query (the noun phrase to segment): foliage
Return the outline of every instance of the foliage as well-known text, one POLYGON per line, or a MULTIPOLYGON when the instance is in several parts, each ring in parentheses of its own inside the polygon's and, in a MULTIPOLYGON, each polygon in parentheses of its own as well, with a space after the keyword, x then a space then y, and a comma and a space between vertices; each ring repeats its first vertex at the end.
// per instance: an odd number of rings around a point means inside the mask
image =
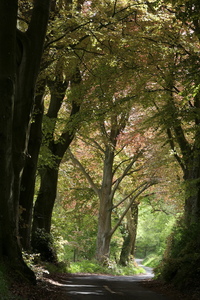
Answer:
POLYGON ((200 272, 200 266, 199 227, 197 224, 192 224, 189 228, 185 226, 181 218, 177 223, 173 230, 172 234, 169 236, 167 246, 164 257, 159 266, 155 270, 156 276, 163 279, 168 282, 171 282, 179 288, 182 289, 188 290, 191 288, 199 288, 200 272))
POLYGON ((152 212, 152 208, 145 203, 141 203, 139 211, 138 231, 137 234, 136 247, 135 256, 141 258, 152 257, 152 255, 158 258, 158 262, 160 260, 165 250, 166 240, 172 229, 175 220, 175 216, 169 214, 169 215, 164 212, 152 212))
POLYGON ((40 253, 31 253, 23 252, 23 258, 26 263, 34 272, 36 276, 37 280, 41 280, 43 278, 44 274, 54 273, 58 273, 58 272, 62 273, 66 273, 69 266, 69 263, 63 261, 59 261, 55 263, 48 262, 40 259, 40 253))
POLYGON ((46 145, 41 145, 40 150, 40 152, 38 162, 38 170, 42 169, 46 167, 53 168, 57 168, 57 164, 56 161, 58 158, 57 156, 53 155, 53 154, 46 145))
POLYGON ((33 237, 34 241, 34 250, 36 253, 40 253, 40 256, 42 260, 47 261, 57 262, 57 257, 56 253, 53 239, 52 235, 48 233, 44 230, 38 227, 35 233, 35 236, 33 237))
MULTIPOLYGON (((90 199, 84 198, 79 197, 77 204, 76 201, 76 194, 71 193, 71 198, 67 199, 63 199, 61 202, 57 201, 56 205, 54 209, 52 223, 52 232, 54 239, 58 257, 59 260, 67 262, 74 261, 81 259, 92 259, 95 255, 96 236, 97 226, 96 224, 97 220, 96 213, 96 209, 90 206, 90 199)), ((63 181, 67 178, 63 178, 63 180, 60 179, 63 187, 63 181)))
MULTIPOLYGON (((197 1, 177 1, 177 7, 174 1, 160 1, 132 4, 127 1, 104 1, 100 3, 87 0, 79 10, 74 3, 70 9, 59 1, 59 14, 52 18, 47 40, 50 46, 49 57, 57 60, 47 69, 49 81, 53 79, 58 60, 62 62, 62 78, 70 81, 76 67, 80 69, 84 87, 79 87, 74 93, 75 98, 84 99, 81 118, 82 127, 79 131, 79 143, 73 145, 86 170, 93 178, 98 190, 102 179, 102 157, 106 147, 111 145, 113 150, 115 146, 108 138, 110 132, 120 128, 121 132, 115 138, 118 144, 115 158, 113 183, 117 182, 123 172, 123 162, 127 162, 134 151, 145 146, 145 150, 154 150, 151 157, 149 151, 135 164, 141 166, 145 157, 145 171, 124 180, 112 205, 122 212, 118 199, 125 196, 145 178, 151 178, 154 173, 160 182, 168 173, 160 164, 168 164, 173 155, 185 173, 187 167, 186 163, 190 155, 185 149, 189 144, 195 149, 194 137, 198 135, 198 108, 196 104, 199 92, 199 48, 197 32, 190 22, 198 29, 196 9, 199 7, 197 1), (161 4, 171 2, 175 6, 176 12, 166 7, 161 4), (161 140, 165 146, 166 152, 160 150, 161 140), (152 146, 156 130, 159 135, 152 146), (152 131, 144 127, 151 123, 152 131), (146 113, 148 121, 143 118, 146 113), (124 127, 127 120, 128 128, 124 127)), ((97 198, 82 177, 72 166, 63 164, 60 174, 67 177, 64 188, 58 187, 62 193, 62 205, 68 211, 65 213, 56 208, 54 212, 53 233, 57 240, 56 245, 61 259, 70 259, 85 258, 89 259, 94 256, 97 216, 97 198)), ((140 218, 136 254, 143 256, 154 254, 153 258, 149 257, 147 263, 152 264, 162 256, 165 246, 165 240, 170 231, 174 218, 158 211, 170 206, 174 210, 174 202, 178 202, 181 207, 178 195, 182 187, 182 183, 179 179, 179 187, 175 189, 176 198, 170 199, 169 195, 162 198, 161 206, 157 197, 146 198, 146 206, 142 208, 143 214, 140 218)), ((168 249, 172 258, 176 259, 184 248, 186 253, 194 250, 187 234, 196 238, 196 230, 183 228, 175 231, 171 241, 172 245, 168 249), (183 244, 187 240, 187 249, 183 244)), ((51 133, 47 145, 55 138, 55 147, 59 136, 66 124, 66 110, 67 102, 72 96, 69 90, 58 119, 54 118, 52 122, 43 122, 43 133, 47 136, 55 128, 54 137, 51 133)), ((41 149, 40 158, 41 166, 55 167, 57 158, 44 145, 41 149)), ((114 258, 122 239, 118 230, 111 244, 111 252, 114 258)), ((41 248, 43 240, 52 248, 52 237, 41 234, 41 248)), ((174 175, 170 174, 168 184, 172 190, 174 186, 174 175)), ((189 190, 199 182, 198 178, 190 181, 189 190)), ((157 195, 163 187, 160 183, 159 188, 152 190, 157 195)), ((170 170, 177 170, 175 163, 170 170)), ((88 266, 88 270, 96 267, 88 266)), ((180 172, 174 172, 178 177, 180 172)), ((179 265, 175 263, 173 268, 179 265)))

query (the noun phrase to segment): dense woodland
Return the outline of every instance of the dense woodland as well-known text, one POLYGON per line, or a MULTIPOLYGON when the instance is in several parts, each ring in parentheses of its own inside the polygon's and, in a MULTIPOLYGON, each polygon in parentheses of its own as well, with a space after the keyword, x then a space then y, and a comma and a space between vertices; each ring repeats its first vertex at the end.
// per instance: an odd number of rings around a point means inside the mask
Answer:
POLYGON ((181 288, 190 286, 197 287, 200 279, 200 77, 200 4, 198 0, 169 1, 165 0, 136 1, 126 0, 94 1, 74 0, 0 0, 0 9, 0 192, 0 275, 14 273, 35 283, 35 274, 23 256, 39 255, 41 261, 57 264, 61 261, 68 265, 73 261, 96 260, 100 264, 112 268, 116 265, 127 266, 133 263, 134 256, 152 259, 156 276, 181 288))

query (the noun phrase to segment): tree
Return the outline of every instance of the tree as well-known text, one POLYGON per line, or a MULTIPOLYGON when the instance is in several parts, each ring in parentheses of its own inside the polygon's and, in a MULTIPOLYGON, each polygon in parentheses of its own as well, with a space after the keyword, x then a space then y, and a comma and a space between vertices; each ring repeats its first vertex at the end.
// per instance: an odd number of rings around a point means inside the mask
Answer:
POLYGON ((146 91, 153 94, 153 97, 149 96, 150 103, 154 105, 157 111, 158 123, 165 130, 168 144, 183 173, 186 189, 194 191, 193 195, 186 194, 185 205, 185 220, 186 224, 198 223, 198 207, 199 205, 198 192, 199 187, 197 182, 199 177, 198 173, 199 149, 199 118, 198 114, 199 104, 199 78, 195 75, 199 66, 193 64, 197 57, 197 52, 199 47, 198 36, 198 22, 197 13, 199 9, 199 4, 195 1, 180 1, 177 5, 175 4, 167 10, 165 6, 160 6, 163 10, 164 15, 167 16, 165 26, 159 30, 160 36, 154 31, 150 39, 151 49, 149 62, 155 65, 155 69, 150 74, 151 78, 147 85, 146 91), (164 59, 158 56, 159 50, 163 49, 164 59), (169 27, 168 21, 174 21, 173 26, 169 27), (168 23, 168 31, 166 36, 166 27, 168 23), (165 48, 164 45, 168 45, 170 48, 165 48), (170 8, 175 8, 172 12, 170 8))
POLYGON ((38 80, 37 84, 33 116, 30 128, 30 133, 28 145, 28 157, 27 155, 22 176, 21 182, 21 186, 19 202, 20 207, 19 228, 20 243, 22 247, 25 251, 30 251, 31 247, 31 239, 32 217, 33 205, 34 200, 35 186, 37 170, 39 153, 42 142, 42 123, 44 111, 44 99, 46 83, 46 79, 41 79, 43 80, 38 80))
MULTIPOLYGON (((84 65, 89 72, 86 74, 84 84, 86 80, 92 83, 92 88, 88 87, 88 93, 85 97, 87 101, 93 100, 90 105, 89 110, 94 117, 93 134, 88 138, 85 136, 91 131, 87 128, 87 134, 83 134, 82 139, 87 143, 88 147, 92 146, 94 154, 98 159, 98 164, 101 160, 101 165, 102 175, 94 179, 91 174, 94 170, 88 169, 75 156, 71 153, 71 158, 79 167, 84 174, 99 199, 99 216, 97 244, 97 258, 101 261, 109 257, 109 249, 111 237, 135 199, 132 193, 134 189, 129 194, 131 200, 129 205, 115 227, 111 227, 111 215, 115 205, 113 201, 116 191, 135 163, 140 155, 136 150, 136 142, 134 155, 130 154, 129 158, 122 156, 121 164, 116 158, 116 153, 120 153, 125 145, 122 145, 121 149, 117 148, 117 144, 128 122, 133 103, 133 99, 140 99, 139 94, 144 83, 141 79, 140 66, 145 58, 141 53, 142 42, 138 42, 140 35, 136 34, 138 24, 132 20, 132 14, 130 14, 130 21, 131 25, 126 22, 129 17, 123 19, 122 29, 118 32, 115 28, 112 41, 108 41, 106 36, 98 36, 98 32, 93 31, 92 34, 97 44, 97 48, 102 52, 101 59, 97 56, 88 62, 83 58, 84 65), (133 58, 131 50, 136 53, 133 58)), ((150 180, 145 183, 145 179, 141 185, 135 186, 135 193, 140 193, 151 185, 150 180)), ((138 116, 137 122, 140 123, 140 117, 138 116)))
MULTIPOLYGON (((119 153, 121 153, 126 144, 121 144, 118 142, 120 139, 120 134, 124 129, 127 118, 125 116, 126 108, 124 112, 120 108, 121 113, 112 111, 110 117, 100 122, 99 132, 94 137, 84 138, 93 149, 98 157, 98 166, 97 170, 101 169, 102 174, 94 175, 95 179, 93 179, 91 174, 95 172, 92 168, 91 159, 90 157, 90 165, 89 169, 78 159, 70 151, 70 156, 72 160, 80 169, 99 198, 99 214, 98 223, 97 246, 97 259, 104 263, 109 256, 109 250, 111 238, 114 233, 131 207, 132 207, 137 197, 152 185, 156 184, 156 180, 152 177, 145 177, 139 182, 137 184, 133 181, 128 194, 121 198, 118 203, 114 203, 114 199, 118 190, 123 183, 124 179, 133 173, 139 171, 143 168, 143 164, 141 158, 142 155, 141 142, 135 143, 135 148, 130 156, 121 156, 121 160, 119 153), (120 216, 117 222, 112 227, 111 220, 112 212, 120 206, 128 197, 130 199, 129 203, 120 216), (137 168, 134 164, 138 164, 137 168)), ((134 145, 134 140, 132 142, 134 145)))
MULTIPOLYGON (((48 151, 53 158, 53 162, 52 165, 48 162, 40 167, 39 174, 40 172, 40 187, 34 208, 32 231, 32 246, 34 250, 40 253, 43 260, 56 261, 56 258, 49 246, 48 239, 46 244, 44 240, 40 240, 40 235, 37 233, 42 230, 46 235, 50 234, 52 213, 56 197, 59 166, 66 151, 73 139, 78 122, 78 118, 77 115, 80 109, 81 101, 81 94, 78 98, 77 92, 77 88, 80 88, 81 82, 81 78, 79 70, 77 69, 75 74, 71 79, 71 112, 63 130, 58 138, 55 137, 56 120, 63 101, 68 83, 63 79, 62 74, 59 74, 60 81, 52 81, 48 83, 50 89, 51 97, 50 103, 46 117, 50 126, 50 130, 48 130, 44 138, 48 151), (39 245, 42 244, 42 247, 39 245)), ((66 102, 65 105, 67 110, 69 109, 66 102)), ((62 70, 57 71, 62 73, 62 70)))
POLYGON ((134 257, 135 251, 135 246, 137 233, 138 215, 138 210, 139 202, 136 200, 132 205, 126 215, 127 223, 121 230, 122 235, 123 239, 123 243, 120 255, 119 264, 123 266, 125 266, 129 263, 131 256, 134 257))
MULTIPOLYGON (((106 55, 106 53, 112 51, 113 46, 108 44, 99 35, 101 31, 105 34, 110 32, 110 25, 117 26, 118 22, 124 22, 130 16, 130 12, 134 12, 129 6, 119 5, 119 11, 113 10, 112 15, 110 9, 117 6, 111 6, 106 4, 105 11, 102 16, 102 11, 96 16, 97 7, 92 3, 88 3, 95 13, 91 19, 91 12, 81 0, 77 4, 76 0, 69 5, 59 2, 54 4, 53 26, 49 33, 46 48, 50 47, 48 60, 42 63, 48 66, 49 62, 54 60, 55 52, 58 61, 53 64, 60 65, 65 62, 62 67, 66 70, 58 70, 59 68, 55 68, 56 75, 54 79, 47 80, 54 104, 57 100, 57 105, 50 104, 52 125, 55 121, 61 104, 60 97, 61 93, 63 98, 65 93, 55 89, 62 85, 61 81, 65 82, 64 86, 66 91, 68 81, 70 77, 75 77, 77 74, 73 74, 74 66, 79 66, 75 68, 75 73, 79 68, 86 89, 91 82, 86 84, 86 79, 90 71, 90 63, 94 64, 99 61, 99 57, 106 55), (104 26, 102 23, 102 18, 106 16, 108 21, 104 26), (62 23, 63 16, 67 16, 68 22, 62 23), (61 77, 65 78, 60 81, 61 77), (69 67, 66 72, 67 66, 69 67)), ((49 168, 48 176, 49 180, 47 180, 47 176, 41 176, 41 190, 36 202, 33 225, 33 236, 38 226, 48 233, 50 232, 51 217, 53 206, 56 196, 57 175, 60 161, 64 152, 58 154, 56 150, 58 141, 55 138, 54 143, 51 140, 55 134, 54 129, 57 128, 53 124, 51 134, 49 131, 50 140, 48 148, 48 152, 55 158, 55 164, 49 168), (44 214, 44 208, 47 202, 45 199, 50 199, 48 209, 45 209, 45 217, 44 214), (55 177, 54 184, 52 182, 47 190, 47 183, 55 177), (37 220, 44 220, 43 225, 39 225, 37 220), (49 196, 50 187, 52 191, 49 196), (53 175, 53 168, 55 174, 53 175)), ((30 194, 27 185, 28 183, 33 191, 35 167, 32 167, 33 176, 28 179, 24 176, 24 185, 21 194, 22 218, 21 227, 22 241, 26 241, 22 244, 26 247, 30 247, 30 232, 31 212, 33 200, 33 193, 30 198, 30 194), (22 199, 30 199, 30 205, 27 206, 28 202, 22 199)), ((34 166, 36 165, 37 155, 33 154, 31 159, 27 160, 27 167, 31 164, 34 166)), ((36 117, 32 129, 41 127, 36 124, 36 117)), ((71 142, 73 134, 71 134, 68 145, 71 142)), ((89 107, 85 107, 85 115, 88 108, 89 107)), ((60 143, 62 143, 63 136, 61 136, 60 143)), ((75 122, 70 122, 76 127, 75 122)), ((71 127, 68 131, 74 131, 71 127)), ((49 117, 49 111, 46 116, 49 117)), ((49 139, 45 137, 46 142, 49 139)), ((38 140, 41 138, 38 135, 38 140)), ((27 171, 30 172, 30 167, 27 171)))
POLYGON ((20 184, 25 158, 27 151, 27 145, 29 134, 30 117, 34 101, 34 91, 37 77, 39 70, 43 47, 48 21, 50 5, 50 0, 46 0, 42 2, 35 0, 29 25, 25 32, 21 32, 17 27, 17 17, 18 1, 1 1, 0 8, 0 14, 1 18, 0 27, 0 38, 2 46, 0 52, 0 81, 1 129, 1 159, 0 163, 1 169, 1 206, 3 209, 0 220, 0 260, 13 270, 16 269, 21 275, 34 280, 34 275, 26 266, 22 259, 21 252, 17 238, 18 237, 19 197, 20 184))
POLYGON ((182 222, 177 225, 178 229, 175 227, 173 236, 169 245, 165 259, 161 268, 163 277, 168 280, 173 282, 181 287, 189 285, 192 277, 194 279, 193 284, 198 273, 188 266, 186 269, 187 260, 194 252, 198 253, 196 257, 191 260, 190 264, 199 265, 199 241, 200 225, 199 221, 200 213, 200 199, 199 186, 200 171, 199 166, 200 158, 199 143, 200 145, 199 134, 199 78, 198 74, 199 66, 199 1, 178 1, 178 3, 167 1, 160 1, 161 6, 156 8, 160 11, 164 12, 173 22, 173 26, 166 27, 167 22, 160 31, 164 39, 158 43, 159 37, 155 37, 155 31, 151 39, 152 44, 158 48, 162 45, 162 54, 165 59, 159 59, 153 55, 153 61, 156 66, 154 76, 155 81, 149 81, 148 90, 153 93, 154 97, 153 102, 158 112, 157 117, 158 123, 166 133, 166 140, 171 149, 171 152, 182 170, 184 185, 185 196, 184 207, 184 214, 182 218, 182 222), (179 263, 172 267, 172 260, 179 263), (168 50, 165 45, 169 46, 168 50))
MULTIPOLYGON (((53 146, 53 142, 48 140, 54 137, 57 122, 56 118, 62 105, 70 79, 77 77, 78 69, 76 61, 75 66, 70 64, 71 58, 66 57, 66 45, 68 37, 67 33, 75 30, 76 24, 71 25, 70 16, 69 21, 64 27, 64 34, 60 37, 61 33, 57 26, 60 30, 60 20, 70 15, 71 11, 75 12, 80 6, 83 1, 79 1, 72 4, 71 1, 53 1, 51 7, 51 14, 49 30, 46 40, 44 53, 41 65, 39 78, 37 82, 37 88, 33 116, 31 124, 30 135, 28 146, 28 155, 26 159, 24 170, 22 177, 20 195, 20 208, 21 212, 20 217, 20 238, 23 249, 30 250, 31 246, 32 213, 33 208, 35 185, 35 180, 38 167, 41 175, 41 165, 38 166, 38 159, 42 141, 42 121, 46 128, 52 123, 47 132, 43 131, 46 148, 47 151, 44 153, 46 161, 42 168, 44 169, 49 167, 49 178, 56 178, 50 185, 52 191, 51 196, 51 201, 45 216, 43 206, 45 206, 44 199, 49 198, 49 193, 48 189, 43 190, 41 200, 40 206, 37 200, 37 210, 41 209, 41 212, 36 212, 45 218, 43 230, 49 232, 50 230, 51 217, 53 206, 56 196, 57 175, 59 162, 64 152, 64 149, 73 137, 73 128, 65 129, 69 131, 60 137, 60 142, 59 151, 51 148, 58 148, 53 146), (51 99, 48 115, 47 113, 43 119, 44 109, 44 102, 46 93, 51 93, 51 99), (66 73, 67 65, 72 69, 66 73), (52 174, 55 167, 55 175, 52 174), (57 155, 53 152, 59 152, 57 155), (64 143, 61 148, 62 141, 64 143), (62 42, 62 47, 59 46, 62 42), (58 159, 58 154, 61 157, 58 159)), ((80 105, 75 103, 76 101, 72 100, 72 114, 70 119, 65 122, 71 123, 70 128, 73 123, 76 128, 75 121, 72 121, 73 116, 78 112, 80 105)), ((22 18, 24 21, 27 17, 27 12, 22 8, 22 18)), ((43 184, 45 180, 40 184, 45 187, 47 183, 43 184)), ((33 232, 37 229, 35 225, 33 232)), ((34 220, 34 224, 38 223, 34 220)), ((42 177, 48 177, 48 175, 42 177)))

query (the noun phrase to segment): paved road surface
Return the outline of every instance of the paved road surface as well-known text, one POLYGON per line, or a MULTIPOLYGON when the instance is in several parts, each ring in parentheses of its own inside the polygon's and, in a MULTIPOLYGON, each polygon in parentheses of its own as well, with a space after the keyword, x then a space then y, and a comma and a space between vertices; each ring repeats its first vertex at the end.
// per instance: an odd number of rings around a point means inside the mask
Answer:
MULTIPOLYGON (((139 275, 133 276, 124 276, 90 275, 74 275, 67 279, 62 279, 62 281, 59 280, 59 288, 64 290, 63 291, 67 294, 71 300, 169 300, 167 297, 148 290, 141 286, 140 282, 144 280, 149 279, 153 277, 152 269, 144 266, 146 274, 139 275)), ((138 264, 141 265, 141 261, 137 260, 138 264)))

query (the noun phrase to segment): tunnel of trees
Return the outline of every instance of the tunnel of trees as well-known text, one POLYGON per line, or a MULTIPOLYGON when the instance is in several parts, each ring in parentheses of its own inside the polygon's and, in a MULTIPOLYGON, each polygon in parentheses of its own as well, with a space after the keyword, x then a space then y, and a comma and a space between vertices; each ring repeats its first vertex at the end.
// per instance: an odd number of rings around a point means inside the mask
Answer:
POLYGON ((109 1, 37 0, 32 1, 2 0, 0 4, 0 190, 0 264, 7 274, 11 271, 35 283, 35 274, 24 261, 22 253, 39 253, 42 260, 57 263, 61 256, 91 259, 95 257, 101 264, 109 265, 109 261, 114 260, 117 264, 128 265, 135 255, 143 257, 156 252, 162 259, 156 269, 157 275, 181 288, 196 284, 200 278, 200 99, 199 57, 200 45, 200 4, 198 0, 176 1, 145 1, 113 0, 109 1), (151 241, 147 242, 150 235, 144 232, 143 227, 153 231, 151 241), (158 238, 158 227, 162 233, 163 239, 158 238), (149 225, 159 215, 154 227, 149 225), (168 227, 162 229, 162 223, 168 227))

